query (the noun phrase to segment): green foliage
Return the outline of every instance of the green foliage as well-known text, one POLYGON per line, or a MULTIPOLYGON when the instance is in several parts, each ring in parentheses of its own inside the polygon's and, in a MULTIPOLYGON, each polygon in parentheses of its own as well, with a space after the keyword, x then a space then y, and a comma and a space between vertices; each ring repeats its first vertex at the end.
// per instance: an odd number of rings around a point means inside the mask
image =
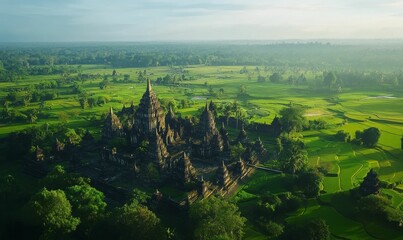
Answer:
POLYGON ((297 139, 287 138, 282 138, 282 144, 283 148, 279 155, 279 160, 282 170, 288 173, 294 174, 298 172, 306 167, 308 158, 307 155, 308 155, 303 142, 297 139))
POLYGON ((309 120, 308 123, 308 129, 312 129, 317 130, 326 129, 328 124, 327 124, 325 120, 321 119, 316 119, 314 120, 309 120))
POLYGON ((333 73, 335 72, 330 72, 326 73, 326 74, 324 78, 324 84, 330 88, 331 88, 332 85, 336 82, 337 78, 335 74, 333 73))
POLYGON ((3 200, 7 201, 11 199, 16 195, 18 195, 21 190, 16 182, 16 180, 13 175, 7 174, 9 175, 1 175, 0 178, 0 201, 3 200))
POLYGON ((355 143, 360 144, 362 143, 364 146, 371 147, 375 147, 378 142, 381 135, 381 133, 379 129, 375 127, 371 127, 362 131, 358 130, 355 133, 355 143))
POLYGON ((377 195, 371 194, 360 199, 357 204, 358 206, 357 208, 360 213, 373 218, 380 218, 386 220, 395 224, 395 226, 401 223, 403 216, 403 211, 400 209, 393 208, 391 201, 387 198, 381 195, 377 195))
POLYGON ((274 83, 278 83, 282 81, 282 76, 278 73, 276 72, 274 73, 269 77, 270 81, 274 83))
POLYGON ((345 132, 344 130, 339 130, 335 135, 336 139, 340 141, 347 142, 351 141, 351 136, 349 132, 345 132))
POLYGON ((161 225, 160 220, 155 214, 146 207, 142 205, 135 203, 130 203, 125 205, 122 207, 117 209, 113 215, 113 221, 115 222, 116 226, 117 233, 120 235, 120 239, 135 239, 144 240, 165 239, 166 237, 163 229, 161 225))
POLYGON ((48 190, 44 188, 33 197, 29 203, 29 214, 33 217, 34 223, 38 226, 42 226, 44 230, 44 234, 45 238, 55 238, 59 237, 64 234, 74 231, 80 222, 80 219, 72 216, 72 209, 71 205, 67 199, 65 193, 61 190, 48 190))
POLYGON ((241 216, 237 206, 222 199, 213 196, 202 200, 191 205, 189 213, 191 221, 194 223, 194 238, 206 240, 211 239, 242 239, 244 233, 243 228, 244 228, 246 219, 241 216))
POLYGON ((79 217, 83 223, 93 223, 99 219, 105 214, 105 210, 107 205, 104 201, 104 194, 96 189, 87 184, 83 184, 81 185, 75 185, 67 188, 66 193, 68 199, 72 206, 73 211, 73 215, 79 217))
POLYGON ((306 120, 304 116, 304 110, 302 107, 296 106, 292 106, 288 108, 284 108, 279 112, 281 116, 280 121, 282 127, 284 131, 288 132, 295 131, 301 131, 306 123, 306 120))
POLYGON ((234 145, 230 146, 231 158, 237 160, 242 156, 243 156, 244 153, 246 149, 239 141, 236 145, 234 145))
POLYGON ((132 192, 130 202, 135 205, 146 204, 147 200, 151 197, 148 194, 140 190, 135 188, 132 192))
POLYGON ((377 194, 379 193, 380 185, 380 181, 376 173, 372 168, 368 173, 364 179, 364 181, 360 184, 359 191, 362 196, 367 196, 371 194, 377 194))
POLYGON ((105 79, 101 82, 100 83, 99 85, 100 89, 104 89, 108 88, 111 84, 109 80, 107 78, 105 79))
POLYGON ((264 229, 268 236, 268 239, 277 239, 284 231, 284 226, 280 224, 273 221, 267 221, 263 219, 260 219, 259 222, 259 226, 264 229))
POLYGON ((257 82, 261 83, 266 81, 266 77, 259 75, 258 74, 257 81, 257 82))
POLYGON ((73 129, 67 129, 64 135, 65 139, 66 139, 72 143, 74 144, 78 144, 80 143, 82 139, 80 135, 76 133, 77 132, 73 129))
POLYGON ((42 183, 46 188, 51 189, 66 189, 71 186, 78 185, 85 185, 89 184, 90 180, 86 178, 81 177, 75 174, 70 173, 66 173, 64 167, 60 165, 56 165, 52 170, 42 181, 42 183))
POLYGON ((265 192, 267 193, 262 194, 258 202, 258 205, 262 215, 263 215, 265 219, 269 219, 273 218, 276 213, 276 212, 281 205, 282 203, 281 199, 276 195, 273 194, 269 192, 265 192))
POLYGON ((323 175, 316 169, 309 169, 305 171, 303 171, 298 175, 297 180, 297 184, 307 197, 315 197, 319 196, 320 192, 320 183, 321 185, 323 179, 323 175))
POLYGON ((381 134, 379 129, 375 127, 371 127, 369 128, 364 130, 361 138, 364 145, 368 147, 373 147, 377 144, 381 134))
POLYGON ((147 166, 146 171, 146 175, 148 179, 153 180, 158 180, 160 177, 159 171, 158 170, 153 163, 149 163, 147 166))
POLYGON ((306 238, 304 239, 315 240, 326 240, 330 239, 331 235, 329 228, 325 220, 321 219, 315 219, 308 223, 306 227, 306 238))

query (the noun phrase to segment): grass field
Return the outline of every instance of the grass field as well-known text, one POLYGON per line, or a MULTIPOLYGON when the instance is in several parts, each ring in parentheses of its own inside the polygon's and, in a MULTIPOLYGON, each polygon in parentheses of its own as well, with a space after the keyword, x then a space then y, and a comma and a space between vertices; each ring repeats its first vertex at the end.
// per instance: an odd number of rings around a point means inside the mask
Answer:
MULTIPOLYGON (((332 198, 332 194, 349 190, 358 186, 371 167, 376 169, 381 180, 401 184, 403 180, 403 153, 400 147, 400 139, 403 133, 403 92, 395 89, 384 90, 346 90, 340 93, 324 93, 306 86, 292 86, 284 84, 275 84, 268 82, 260 83, 256 81, 256 74, 249 81, 247 75, 238 73, 242 66, 197 66, 185 67, 192 79, 180 82, 180 86, 152 86, 160 99, 189 100, 191 107, 176 109, 183 115, 194 115, 205 103, 205 99, 211 98, 208 89, 210 85, 216 93, 221 87, 225 91, 213 100, 217 102, 233 102, 234 98, 250 115, 250 122, 270 123, 282 108, 290 103, 300 104, 307 107, 306 115, 307 119, 324 119, 330 127, 325 130, 311 130, 303 133, 309 156, 309 165, 326 167, 332 175, 324 177, 323 190, 332 198), (378 146, 370 149, 348 143, 336 141, 332 136, 339 130, 348 131, 353 137, 355 132, 369 127, 376 127, 380 129, 381 135, 378 146), (242 84, 246 87, 248 96, 241 99, 236 98, 242 84), (329 100, 337 97, 337 103, 329 100), (390 96, 394 98, 385 98, 381 96, 390 96)), ((99 134, 99 129, 90 119, 94 116, 99 119, 111 107, 119 111, 124 104, 129 105, 132 101, 137 104, 145 89, 145 83, 115 83, 103 90, 99 88, 100 79, 83 82, 82 86, 92 97, 107 96, 110 100, 106 104, 92 108, 81 109, 76 95, 71 94, 71 89, 67 87, 60 89, 60 95, 58 99, 46 101, 46 113, 49 117, 45 119, 39 118, 35 124, 23 123, 4 123, 0 125, 0 137, 4 137, 9 133, 35 125, 47 123, 56 123, 62 120, 66 121, 68 126, 88 128, 93 131, 95 135, 99 134)), ((383 238, 371 232, 371 223, 364 223, 349 218, 340 213, 330 200, 329 205, 320 205, 315 200, 308 203, 303 213, 288 217, 288 222, 297 224, 313 218, 322 217, 327 221, 334 237, 353 239, 398 239, 393 231, 384 226, 378 224, 376 228, 391 233, 387 238, 383 238)), ((267 191, 278 193, 286 191, 287 175, 271 175, 257 170, 245 183, 234 198, 245 200, 245 205, 253 203, 253 199, 260 193, 267 191)), ((58 80, 59 75, 27 77, 14 83, 0 82, 0 97, 5 96, 10 89, 52 80, 58 80)), ((155 67, 146 69, 152 81, 173 71, 169 67, 155 67)), ((89 65, 83 67, 83 73, 100 74, 111 74, 113 69, 103 66, 89 65)), ((403 193, 392 189, 388 189, 383 192, 392 198, 394 207, 402 208, 403 193)), ((248 223, 246 239, 266 239, 254 226, 248 223)), ((130 79, 136 79, 136 72, 143 69, 116 69, 119 75, 130 74, 130 79)), ((260 136, 265 143, 269 143, 272 136, 256 133, 249 133, 254 137, 260 136)), ((39 103, 33 103, 24 107, 17 107, 22 111, 31 108, 38 108, 39 103)), ((273 146, 268 146, 270 152, 273 146)))

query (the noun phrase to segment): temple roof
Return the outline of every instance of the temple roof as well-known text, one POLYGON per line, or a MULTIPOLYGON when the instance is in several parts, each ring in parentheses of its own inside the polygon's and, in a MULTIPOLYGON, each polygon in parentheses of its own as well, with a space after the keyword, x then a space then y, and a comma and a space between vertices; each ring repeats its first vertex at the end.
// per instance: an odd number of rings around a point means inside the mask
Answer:
POLYGON ((210 134, 214 134, 217 133, 217 132, 214 115, 209 109, 207 100, 206 103, 206 104, 204 109, 201 115, 200 120, 200 130, 203 135, 206 133, 210 134))
POLYGON ((108 128, 112 130, 121 129, 122 127, 122 126, 118 117, 114 114, 113 109, 114 108, 110 107, 109 112, 105 120, 104 130, 106 128, 108 128))
POLYGON ((161 164, 169 154, 164 143, 157 130, 155 129, 150 139, 149 144, 148 152, 149 156, 153 162, 161 164))
POLYGON ((244 128, 244 125, 242 125, 241 130, 239 133, 238 138, 237 137, 238 141, 239 141, 243 143, 244 142, 247 140, 247 134, 244 128))
POLYGON ((139 107, 137 109, 135 115, 135 123, 140 131, 145 132, 150 132, 156 128, 160 128, 165 129, 165 114, 156 95, 152 89, 151 85, 150 80, 147 80, 147 88, 140 101, 139 107))

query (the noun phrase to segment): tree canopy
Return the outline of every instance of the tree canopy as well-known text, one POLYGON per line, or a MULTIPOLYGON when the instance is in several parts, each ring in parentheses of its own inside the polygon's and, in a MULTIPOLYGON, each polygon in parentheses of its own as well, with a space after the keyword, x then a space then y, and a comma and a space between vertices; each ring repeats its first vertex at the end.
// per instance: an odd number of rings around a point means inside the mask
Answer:
POLYGON ((296 106, 292 106, 288 108, 283 108, 280 112, 281 117, 280 120, 281 125, 284 131, 288 132, 295 131, 299 131, 303 130, 303 128, 306 122, 306 120, 303 114, 304 114, 304 110, 302 107, 296 106))
POLYGON ((379 193, 380 185, 380 181, 378 177, 376 172, 372 169, 371 169, 366 176, 361 184, 359 188, 359 191, 362 196, 367 196, 371 194, 377 194, 379 193))
POLYGON ((381 134, 379 129, 375 127, 371 127, 369 128, 364 130, 361 137, 362 137, 362 141, 365 146, 370 147, 374 147, 378 142, 379 138, 381 134))
POLYGON ((278 159, 280 163, 282 170, 289 173, 294 174, 301 170, 306 166, 308 157, 307 156, 307 152, 304 148, 304 144, 302 141, 289 138, 282 138, 281 142, 282 144, 282 149, 279 155, 278 159))
POLYGON ((320 185, 322 181, 323 177, 323 175, 316 169, 310 169, 308 170, 303 172, 299 174, 297 181, 299 182, 297 183, 307 197, 315 197, 319 195, 320 191, 320 185))
POLYGON ((194 234, 195 239, 207 240, 212 239, 241 239, 244 234, 243 228, 244 228, 246 219, 241 216, 237 206, 222 199, 213 196, 202 200, 191 205, 190 210, 190 218, 195 225, 194 234))
POLYGON ((70 187, 66 190, 67 196, 72 206, 74 214, 80 218, 82 222, 92 223, 101 217, 104 213, 107 205, 104 201, 104 194, 96 189, 87 184, 80 185, 75 185, 70 187))
POLYGON ((34 223, 44 228, 44 235, 50 238, 55 238, 69 232, 74 231, 80 222, 80 219, 72 216, 72 207, 70 203, 67 199, 64 191, 60 190, 48 190, 44 188, 33 197, 29 203, 29 208, 33 217, 34 223))
POLYGON ((121 239, 134 239, 145 240, 164 239, 165 237, 163 229, 161 225, 160 220, 155 214, 145 206, 141 205, 136 201, 126 204, 123 207, 119 208, 115 211, 113 219, 116 224, 117 229, 121 239))

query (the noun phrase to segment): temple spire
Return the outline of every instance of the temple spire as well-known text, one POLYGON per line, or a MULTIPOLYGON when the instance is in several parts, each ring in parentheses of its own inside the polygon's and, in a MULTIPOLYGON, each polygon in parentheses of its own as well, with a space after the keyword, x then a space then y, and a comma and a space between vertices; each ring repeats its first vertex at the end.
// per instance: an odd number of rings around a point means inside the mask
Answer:
POLYGON ((150 79, 147 79, 147 90, 149 93, 152 89, 150 79))
POLYGON ((110 107, 109 112, 110 115, 113 115, 113 109, 114 108, 110 107))

